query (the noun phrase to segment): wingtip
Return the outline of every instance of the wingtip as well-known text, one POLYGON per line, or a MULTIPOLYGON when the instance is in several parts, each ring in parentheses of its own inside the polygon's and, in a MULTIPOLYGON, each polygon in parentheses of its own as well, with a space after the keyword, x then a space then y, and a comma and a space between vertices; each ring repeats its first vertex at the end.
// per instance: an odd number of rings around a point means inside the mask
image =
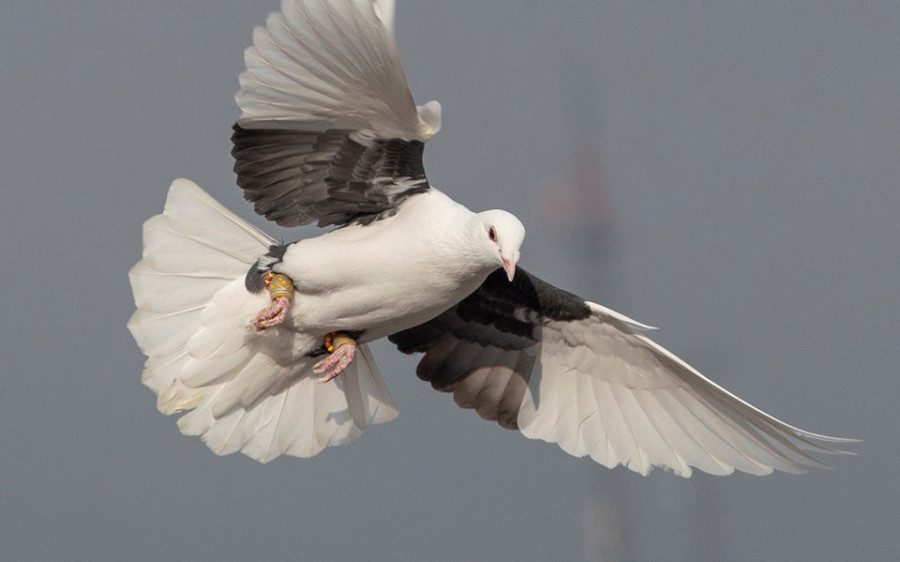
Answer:
POLYGON ((432 100, 422 105, 417 106, 417 112, 419 119, 419 133, 423 142, 426 142, 440 131, 442 123, 442 108, 440 104, 437 100, 432 100))
POLYGON ((374 0, 373 4, 376 15, 381 21, 391 37, 394 38, 395 34, 394 25, 396 9, 395 0, 374 0))

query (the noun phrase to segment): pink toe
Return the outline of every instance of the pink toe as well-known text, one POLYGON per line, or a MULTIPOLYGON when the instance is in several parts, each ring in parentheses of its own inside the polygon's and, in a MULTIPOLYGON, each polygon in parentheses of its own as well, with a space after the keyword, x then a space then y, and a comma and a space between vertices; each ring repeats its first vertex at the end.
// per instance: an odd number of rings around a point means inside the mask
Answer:
POLYGON ((254 322, 253 326, 256 331, 262 331, 268 328, 281 324, 285 320, 287 312, 290 307, 290 299, 283 297, 279 297, 268 307, 259 312, 254 322))
POLYGON ((352 345, 345 345, 340 347, 336 350, 328 357, 314 366, 314 372, 319 373, 327 373, 321 382, 329 382, 345 371, 354 360, 356 348, 352 345))

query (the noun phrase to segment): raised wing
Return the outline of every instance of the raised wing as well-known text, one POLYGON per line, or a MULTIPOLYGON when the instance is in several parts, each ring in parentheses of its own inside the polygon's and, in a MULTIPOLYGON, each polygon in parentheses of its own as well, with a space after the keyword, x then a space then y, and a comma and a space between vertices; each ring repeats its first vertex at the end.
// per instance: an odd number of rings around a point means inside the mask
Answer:
POLYGON ((358 222, 364 224, 393 213, 397 205, 410 196, 429 189, 422 163, 423 144, 440 129, 440 105, 433 101, 417 108, 408 87, 393 36, 393 0, 283 0, 280 13, 270 14, 265 28, 255 28, 254 45, 245 51, 246 71, 242 74, 236 100, 242 111, 232 138, 238 183, 257 212, 286 227, 316 222, 321 226, 358 222))
POLYGON ((481 417, 521 431, 527 437, 556 443, 572 456, 588 456, 610 468, 620 464, 645 475, 655 466, 665 467, 684 477, 690 476, 693 467, 712 474, 729 474, 735 470, 764 475, 776 470, 802 474, 808 466, 826 466, 808 453, 841 453, 815 441, 836 443, 853 441, 813 434, 781 422, 733 395, 639 332, 648 328, 620 314, 560 290, 518 268, 513 284, 508 282, 502 272, 493 273, 476 292, 437 318, 389 337, 403 353, 425 352, 416 372, 437 390, 452 392, 459 407, 475 409, 481 417))

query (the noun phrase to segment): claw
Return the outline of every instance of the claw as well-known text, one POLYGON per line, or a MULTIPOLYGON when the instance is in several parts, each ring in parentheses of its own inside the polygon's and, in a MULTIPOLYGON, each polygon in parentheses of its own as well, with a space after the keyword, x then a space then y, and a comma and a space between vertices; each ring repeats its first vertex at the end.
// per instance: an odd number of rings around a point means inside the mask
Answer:
POLYGON ((342 373, 352 363, 355 358, 356 348, 356 341, 345 334, 341 333, 329 334, 326 338, 326 347, 329 349, 330 355, 314 365, 313 372, 319 374, 326 373, 322 382, 328 382, 332 380, 342 373))

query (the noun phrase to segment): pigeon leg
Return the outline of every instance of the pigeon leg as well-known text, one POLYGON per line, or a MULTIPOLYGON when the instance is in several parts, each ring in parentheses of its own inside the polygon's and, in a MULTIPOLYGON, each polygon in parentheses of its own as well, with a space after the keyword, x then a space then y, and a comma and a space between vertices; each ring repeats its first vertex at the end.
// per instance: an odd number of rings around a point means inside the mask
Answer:
POLYGON ((254 330, 259 332, 280 324, 285 320, 288 311, 290 307, 293 296, 294 287, 290 278, 285 275, 272 273, 270 271, 265 278, 265 284, 270 294, 272 304, 258 313, 253 325, 254 330))
POLYGON ((330 354, 328 357, 314 365, 313 371, 318 374, 326 373, 325 377, 322 382, 327 382, 332 380, 344 371, 354 360, 356 351, 356 341, 346 334, 339 332, 336 332, 326 335, 325 345, 330 354))

